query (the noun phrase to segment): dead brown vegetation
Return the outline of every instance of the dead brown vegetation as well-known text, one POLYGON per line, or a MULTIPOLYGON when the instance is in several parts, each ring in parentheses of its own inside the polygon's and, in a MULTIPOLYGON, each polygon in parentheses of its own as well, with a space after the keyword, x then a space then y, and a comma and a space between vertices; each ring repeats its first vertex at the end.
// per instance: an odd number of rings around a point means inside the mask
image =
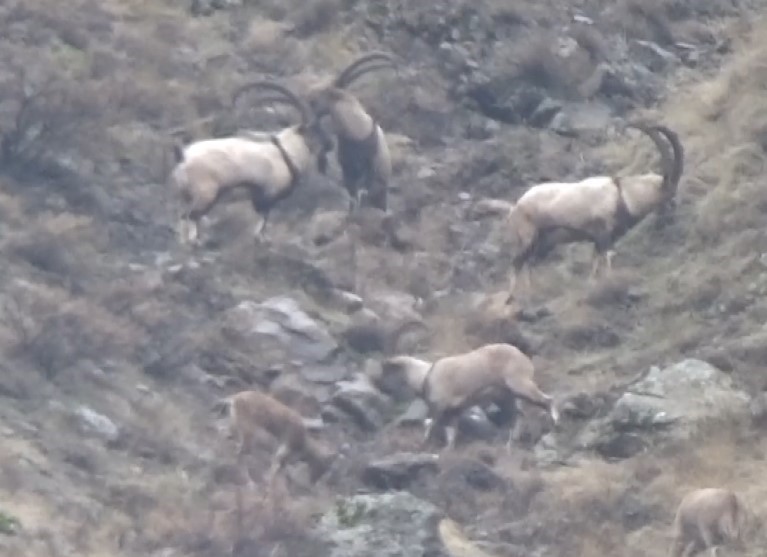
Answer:
POLYGON ((142 337, 142 332, 129 322, 110 313, 82 298, 73 297, 60 288, 33 286, 29 284, 20 286, 6 301, 4 309, 4 323, 13 333, 14 341, 10 349, 12 354, 32 360, 51 378, 64 369, 84 359, 99 360, 120 355, 124 357, 129 355, 142 337))
POLYGON ((103 97, 97 88, 82 83, 77 77, 71 78, 65 76, 49 75, 34 80, 23 67, 16 70, 5 83, 0 83, 0 97, 6 106, 6 118, 0 124, 0 159, 4 164, 29 169, 50 161, 53 157, 85 145, 88 138, 93 135, 95 125, 103 123, 103 97))
MULTIPOLYGON (((352 22, 328 19, 327 12, 348 2, 246 2, 244 10, 190 19, 182 2, 29 0, 1 5, 0 133, 4 156, 37 169, 30 161, 77 155, 80 172, 79 187, 99 193, 103 208, 78 211, 52 181, 0 179, 0 226, 3 249, 3 309, 0 326, 3 453, 0 457, 0 497, 36 539, 16 552, 32 556, 55 554, 44 540, 65 536, 81 554, 160 554, 169 548, 190 555, 255 554, 314 555, 310 510, 323 510, 332 496, 325 492, 291 500, 284 494, 266 503, 248 495, 238 504, 230 465, 207 453, 219 433, 188 418, 185 411, 200 414, 215 387, 199 370, 252 385, 272 379, 254 348, 207 328, 211 317, 237 302, 288 291, 300 298, 308 284, 325 281, 324 272, 292 253, 256 252, 247 240, 226 247, 217 259, 170 272, 178 254, 170 247, 161 192, 146 182, 162 183, 166 130, 184 126, 194 138, 222 132, 235 124, 272 122, 250 114, 230 116, 225 109, 233 86, 260 74, 311 74, 363 50, 347 27, 369 19, 362 3, 352 22), (50 401, 65 405, 103 399, 124 401, 144 398, 165 406, 134 404, 122 418, 124 434, 109 448, 82 440, 44 411, 50 401), (68 520, 62 493, 93 501, 109 510, 109 519, 68 520), (69 370, 87 359, 99 364, 118 360, 120 373, 102 373, 99 380, 69 370), (34 493, 50 474, 56 483, 47 496, 34 493), (40 382, 38 371, 55 380, 40 382)), ((544 170, 560 177, 581 171, 576 158, 626 173, 652 164, 654 153, 641 141, 623 137, 592 150, 593 141, 567 143, 545 132, 504 126, 485 144, 460 143, 464 115, 430 71, 434 61, 413 52, 406 72, 418 73, 376 107, 404 138, 398 165, 404 176, 396 196, 418 236, 410 252, 396 253, 383 241, 358 250, 364 294, 374 297, 380 288, 406 290, 429 301, 427 355, 457 352, 491 341, 529 342, 539 351, 545 383, 588 392, 646 365, 708 349, 722 355, 717 362, 754 389, 763 387, 764 339, 757 333, 765 321, 762 230, 766 204, 762 182, 766 146, 764 26, 755 23, 748 36, 707 19, 730 8, 727 2, 669 0, 665 2, 627 2, 615 28, 633 37, 667 42, 679 38, 678 20, 695 16, 704 45, 729 32, 734 53, 718 76, 683 75, 673 97, 653 112, 680 132, 688 148, 689 172, 681 186, 681 219, 661 239, 642 233, 626 238, 625 273, 593 285, 562 288, 578 258, 560 257, 539 281, 547 312, 521 318, 512 312, 466 311, 468 292, 493 291, 493 275, 463 265, 474 245, 466 239, 451 196, 471 184, 507 197, 544 170), (427 106, 411 121, 400 123, 403 106, 427 106), (455 292, 455 280, 463 270, 471 278, 455 292), (428 180, 414 177, 423 168, 435 171, 428 180), (659 243, 669 252, 649 258, 659 243)), ((740 423, 736 429, 715 430, 669 453, 653 452, 617 466, 587 459, 571 467, 536 471, 522 446, 514 463, 473 454, 507 482, 503 489, 483 491, 470 484, 490 477, 485 467, 454 462, 421 493, 498 539, 563 555, 643 554, 663 547, 673 502, 693 483, 730 482, 767 510, 762 486, 764 442, 736 436, 750 426, 740 423)), ((572 67, 550 49, 559 35, 539 31, 559 15, 560 5, 489 1, 492 17, 519 41, 496 41, 510 46, 508 67, 546 87, 572 93, 602 55, 608 28, 573 26, 567 33, 579 44, 572 67)), ((420 438, 418 432, 383 433, 378 446, 362 445, 358 457, 414 448, 420 438)), ((274 232, 290 238, 303 222, 296 218, 274 232)), ((380 35, 388 46, 398 46, 400 35, 380 35)), ((348 474, 345 488, 357 488, 356 475, 348 474)), ((347 268, 340 257, 326 266, 347 268)), ((365 30, 365 48, 377 39, 365 30)))

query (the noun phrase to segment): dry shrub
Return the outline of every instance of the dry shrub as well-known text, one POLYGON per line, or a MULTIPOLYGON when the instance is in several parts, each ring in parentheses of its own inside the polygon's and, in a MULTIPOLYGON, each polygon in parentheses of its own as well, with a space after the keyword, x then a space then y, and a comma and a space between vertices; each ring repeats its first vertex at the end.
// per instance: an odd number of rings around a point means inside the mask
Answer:
POLYGON ((544 493, 546 498, 556 496, 564 505, 576 509, 585 509, 597 502, 606 502, 617 499, 628 487, 633 474, 629 467, 593 459, 588 461, 588 465, 575 468, 563 468, 546 475, 548 489, 544 493))
POLYGON ((427 319, 427 326, 433 340, 430 349, 433 354, 432 359, 439 357, 467 351, 474 347, 466 336, 463 320, 465 315, 463 309, 459 307, 442 307, 427 319))
POLYGON ((284 20, 292 11, 292 7, 291 2, 287 2, 284 0, 244 0, 244 4, 249 7, 257 8, 258 13, 270 19, 278 21, 284 20))
POLYGON ((522 48, 518 51, 517 70, 518 77, 544 88, 549 89, 557 89, 566 85, 564 77, 561 72, 560 62, 553 50, 555 39, 554 34, 540 34, 529 38, 522 48))
POLYGON ((739 231, 748 226, 756 227, 761 226, 762 217, 767 208, 767 201, 761 183, 764 167, 763 152, 761 146, 751 143, 730 149, 719 158, 719 185, 708 193, 698 206, 695 224, 695 230, 699 239, 704 242, 721 240, 723 234, 739 231))
POLYGON ((508 0, 484 0, 482 3, 483 7, 487 14, 489 19, 497 23, 508 25, 527 25, 535 15, 531 6, 526 3, 522 3, 508 2, 508 0))
POLYGON ((50 273, 67 282, 73 287, 82 288, 99 257, 99 249, 104 247, 106 239, 98 234, 91 218, 70 213, 62 213, 56 214, 44 213, 32 224, 9 238, 7 245, 10 252, 23 259, 38 269, 50 273))
POLYGON ((165 547, 169 545, 184 548, 189 551, 199 547, 218 548, 217 554, 230 554, 240 556, 279 554, 295 557, 309 557, 324 554, 322 542, 311 535, 311 512, 315 510, 312 501, 301 501, 278 491, 272 498, 264 498, 262 492, 247 489, 242 486, 233 486, 225 491, 217 490, 210 494, 184 485, 175 478, 167 477, 157 486, 141 486, 142 491, 156 497, 157 504, 137 520, 144 525, 144 539, 150 546, 165 547))
POLYGON ((529 514, 540 514, 546 517, 546 528, 537 533, 536 541, 558 544, 563 537, 572 541, 572 546, 561 555, 573 554, 594 556, 601 555, 625 554, 626 529, 633 529, 642 523, 646 524, 653 521, 657 512, 654 505, 649 502, 642 487, 642 498, 638 497, 636 480, 632 481, 634 474, 630 463, 611 464, 596 460, 588 460, 577 467, 557 469, 545 475, 546 489, 534 501, 529 514))
POLYGON ((738 445, 737 436, 733 434, 733 428, 717 424, 713 424, 699 433, 696 439, 692 439, 692 445, 675 452, 671 467, 671 473, 677 493, 682 493, 690 489, 707 485, 727 485, 733 477, 731 467, 732 463, 736 461, 741 450, 738 445))
POLYGON ((53 378, 59 371, 87 358, 95 362, 129 356, 144 335, 133 324, 106 311, 86 299, 73 298, 63 290, 30 283, 16 284, 12 294, 6 301, 3 311, 3 320, 15 332, 15 341, 10 354, 29 360, 39 367, 49 378, 53 378))
POLYGON ((596 42, 588 43, 588 48, 584 47, 575 38, 565 37, 549 32, 535 34, 520 42, 520 46, 515 46, 512 54, 514 73, 518 78, 560 95, 569 97, 578 95, 578 85, 593 73, 597 60, 593 51, 596 42))
MULTIPOLYGON (((114 94, 113 103, 114 109, 118 110, 124 114, 129 114, 141 121, 148 122, 152 121, 160 123, 165 122, 173 116, 173 112, 168 110, 173 97, 172 93, 177 92, 160 78, 148 72, 139 72, 130 76, 126 75, 115 80, 112 85, 114 94)), ((181 109, 177 109, 180 116, 176 119, 183 120, 181 109)))
POLYGON ((32 34, 39 33, 44 29, 52 32, 52 36, 63 43, 79 50, 85 50, 93 40, 108 38, 113 26, 113 16, 105 11, 102 5, 93 0, 74 0, 65 5, 51 0, 35 0, 31 2, 19 2, 9 12, 7 21, 21 26, 25 33, 32 34))
POLYGON ((763 92, 767 87, 767 63, 765 57, 764 36, 767 32, 767 25, 759 23, 751 34, 739 39, 738 54, 732 58, 715 78, 697 84, 686 93, 670 97, 664 110, 670 124, 679 131, 686 146, 690 163, 687 167, 686 177, 694 173, 699 174, 698 167, 702 166, 716 176, 723 155, 731 149, 752 141, 760 143, 763 125, 763 92))
POLYGON ((101 288, 96 299, 106 309, 116 314, 122 315, 129 314, 147 327, 157 326, 164 315, 163 302, 160 296, 165 285, 162 275, 160 271, 154 272, 149 271, 145 272, 136 272, 115 280, 101 288))
POLYGON ((742 228, 743 224, 755 226, 767 208, 759 184, 764 169, 765 131, 767 124, 763 91, 767 88, 767 67, 763 37, 767 29, 764 24, 758 24, 740 49, 743 53, 732 58, 717 78, 694 88, 688 95, 671 101, 669 111, 677 121, 691 160, 686 164, 688 180, 695 179, 705 197, 697 209, 696 231, 702 241, 721 241, 726 232, 742 228))
POLYGON ((133 529, 141 534, 139 541, 144 551, 166 547, 180 547, 190 551, 195 547, 216 546, 215 533, 211 527, 212 512, 209 506, 209 501, 202 492, 200 486, 177 473, 170 473, 162 475, 148 475, 139 480, 119 482, 108 486, 108 499, 110 508, 126 515, 131 519, 133 529))
POLYGON ((170 47, 176 48, 187 39, 187 30, 184 25, 184 21, 181 17, 177 19, 167 19, 155 22, 155 27, 153 35, 154 39, 158 42, 166 45, 170 47))
POLYGON ((305 2, 303 8, 297 10, 292 13, 292 18, 295 23, 295 31, 298 37, 304 38, 314 34, 326 31, 336 19, 342 5, 342 0, 310 0, 309 2, 305 2))
POLYGON ((472 345, 478 346, 493 343, 507 343, 517 347, 528 356, 532 356, 535 352, 534 344, 523 331, 516 319, 513 308, 505 304, 506 293, 502 293, 500 297, 491 297, 484 303, 466 313, 463 321, 464 325, 463 333, 467 339, 471 339, 472 345))
POLYGON ((667 12, 667 0, 624 0, 616 9, 611 23, 631 37, 655 42, 661 44, 674 44, 674 38, 667 12))
POLYGON ((174 464, 185 462, 198 468, 202 464, 204 456, 210 457, 216 454, 224 457, 225 453, 215 437, 210 438, 212 417, 206 414, 200 416, 193 411, 187 411, 189 401, 178 397, 164 397, 152 396, 139 399, 133 404, 130 412, 132 420, 127 424, 130 432, 126 440, 126 448, 132 453, 161 464, 174 464))
MULTIPOLYGON (((255 525, 260 538, 269 543, 274 544, 282 543, 287 548, 295 543, 297 549, 301 542, 312 543, 309 528, 312 522, 310 516, 312 505, 308 505, 304 502, 296 501, 286 496, 280 497, 278 493, 272 500, 261 503, 260 497, 253 497, 244 509, 246 530, 250 532, 250 525, 255 525)), ((316 548, 321 551, 321 546, 316 548)), ((286 552, 293 555, 291 551, 286 552)))
POLYGON ((586 296, 586 300, 588 304, 595 308, 599 308, 622 305, 626 306, 631 304, 630 293, 630 288, 633 281, 631 275, 626 272, 614 272, 591 286, 586 296))
POLYGON ((606 348, 613 348, 621 344, 621 338, 614 328, 597 311, 584 309, 572 312, 566 319, 562 319, 560 338, 565 345, 575 350, 606 348))
POLYGON ((738 0, 665 0, 664 5, 665 11, 671 19, 678 20, 693 18, 697 18, 704 21, 706 18, 715 17, 721 17, 731 15, 737 15, 741 9, 738 0))
POLYGON ((0 97, 4 102, 0 103, 0 157, 7 166, 31 170, 66 153, 72 153, 84 147, 100 130, 96 124, 103 119, 105 107, 105 99, 99 86, 83 80, 81 75, 67 75, 56 68, 56 61, 36 61, 35 68, 44 68, 42 76, 35 76, 24 65, 0 83, 0 97))

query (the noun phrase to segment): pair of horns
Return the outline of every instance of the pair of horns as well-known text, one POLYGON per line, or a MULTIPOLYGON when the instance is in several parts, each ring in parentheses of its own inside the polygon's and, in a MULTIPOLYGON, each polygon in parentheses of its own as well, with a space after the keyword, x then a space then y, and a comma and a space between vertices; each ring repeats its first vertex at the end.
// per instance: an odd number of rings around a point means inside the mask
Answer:
MULTIPOLYGON (((242 86, 236 90, 233 96, 233 106, 246 93, 258 89, 270 91, 272 94, 259 99, 258 103, 262 104, 266 102, 286 102, 299 110, 302 117, 302 124, 307 125, 311 118, 311 111, 307 103, 287 87, 270 80, 260 80, 242 86)), ((346 67, 336 78, 333 82, 334 86, 342 88, 347 86, 367 72, 388 68, 396 69, 394 58, 391 54, 380 51, 376 51, 361 56, 346 67)))
POLYGON ((684 150, 677 134, 664 125, 655 125, 639 121, 635 121, 627 124, 626 128, 633 128, 643 132, 650 138, 659 150, 661 157, 665 187, 675 192, 682 174, 684 166, 684 150))
POLYGON ((380 51, 376 51, 361 56, 346 67, 336 78, 333 83, 336 87, 343 88, 349 85, 363 75, 371 71, 388 68, 396 69, 394 58, 391 54, 380 51))
POLYGON ((233 96, 233 105, 236 105, 241 96, 248 92, 259 89, 269 91, 273 94, 266 97, 259 99, 258 104, 279 101, 286 102, 294 107, 300 112, 302 125, 308 125, 311 118, 311 112, 305 101, 285 86, 269 80, 261 80, 244 85, 237 89, 233 96))

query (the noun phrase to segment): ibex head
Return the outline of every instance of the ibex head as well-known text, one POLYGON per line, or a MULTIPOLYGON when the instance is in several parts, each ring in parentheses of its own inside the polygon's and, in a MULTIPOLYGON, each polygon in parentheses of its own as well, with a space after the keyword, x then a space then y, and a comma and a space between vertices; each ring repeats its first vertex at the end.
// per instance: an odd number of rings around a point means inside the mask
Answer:
POLYGON ((323 83, 311 89, 308 94, 309 106, 318 117, 326 115, 336 103, 349 98, 351 94, 346 91, 347 87, 365 74, 382 69, 396 69, 394 58, 390 53, 375 51, 363 55, 352 62, 344 69, 329 83, 323 83))

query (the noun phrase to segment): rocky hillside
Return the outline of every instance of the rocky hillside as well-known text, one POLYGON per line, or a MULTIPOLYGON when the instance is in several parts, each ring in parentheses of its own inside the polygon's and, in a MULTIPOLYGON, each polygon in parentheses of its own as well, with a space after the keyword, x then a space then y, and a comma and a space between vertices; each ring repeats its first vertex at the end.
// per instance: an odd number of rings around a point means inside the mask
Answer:
MULTIPOLYGON (((763 476, 767 337, 764 164, 767 135, 766 4, 760 0, 433 1, 298 0, 24 1, 0 4, 0 309, 0 554, 30 556, 423 556, 651 556, 667 551, 670 522, 681 495, 695 487, 718 484, 736 489, 758 516, 766 510, 763 476), (272 77, 300 91, 373 48, 395 53, 400 69, 368 75, 353 88, 387 131, 395 163, 389 216, 367 209, 349 224, 337 166, 325 177, 313 175, 270 216, 269 241, 256 245, 251 232, 255 218, 248 202, 232 199, 215 207, 204 227, 205 246, 184 250, 174 236, 176 201, 167 185, 173 135, 199 138, 284 125, 290 113, 230 107, 231 91, 250 80, 272 77), (590 246, 559 247, 533 270, 535 296, 523 306, 503 305, 511 260, 502 219, 476 215, 476 202, 489 197, 513 201, 534 181, 636 172, 658 164, 653 145, 622 125, 635 116, 663 122, 679 133, 687 153, 675 219, 648 218, 619 243, 612 276, 589 283, 590 246), (490 342, 512 342, 532 356, 539 385, 561 402, 565 419, 554 431, 541 411, 526 408, 512 452, 505 451, 506 432, 481 411, 463 417, 458 449, 437 456, 420 451, 422 404, 372 386, 382 358, 406 352, 429 360, 490 342), (223 421, 212 409, 219 398, 247 388, 269 391, 318 426, 313 436, 342 455, 325 481, 309 486, 305 466, 293 466, 273 499, 247 489, 223 421)), ((272 453, 264 448, 247 461, 256 479, 266 470, 272 453)), ((748 555, 759 555, 766 538, 755 528, 748 555)))

